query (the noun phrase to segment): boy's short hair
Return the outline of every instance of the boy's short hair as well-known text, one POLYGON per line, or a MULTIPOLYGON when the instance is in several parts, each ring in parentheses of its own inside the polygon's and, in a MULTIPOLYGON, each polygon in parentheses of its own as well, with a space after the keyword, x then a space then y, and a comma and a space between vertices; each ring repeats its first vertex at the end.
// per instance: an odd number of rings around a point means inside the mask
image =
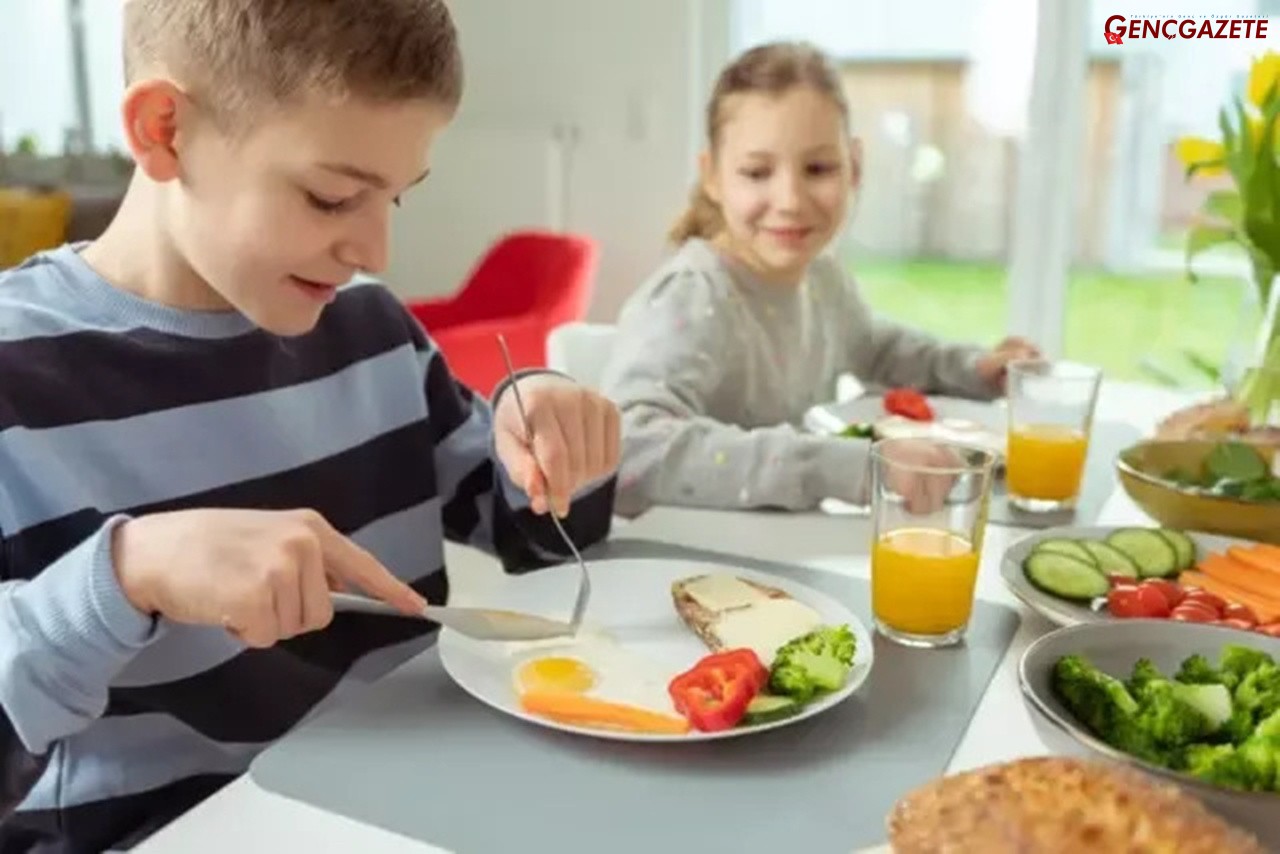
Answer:
POLYGON ((350 95, 384 101, 428 98, 455 108, 462 94, 462 65, 456 31, 444 0, 126 0, 124 22, 125 77, 129 83, 154 72, 170 76, 217 118, 229 119, 262 106, 296 100, 313 93, 339 97, 350 95))

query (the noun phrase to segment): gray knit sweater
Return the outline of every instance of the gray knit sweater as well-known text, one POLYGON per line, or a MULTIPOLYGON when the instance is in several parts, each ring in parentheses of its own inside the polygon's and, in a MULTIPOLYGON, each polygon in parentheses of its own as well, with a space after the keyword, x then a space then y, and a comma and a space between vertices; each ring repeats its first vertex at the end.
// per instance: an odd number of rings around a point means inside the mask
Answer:
POLYGON ((629 300, 620 314, 615 344, 603 378, 604 391, 618 403, 623 413, 624 457, 618 487, 617 512, 631 517, 656 504, 746 509, 756 507, 810 509, 827 496, 854 502, 865 498, 868 442, 806 434, 800 426, 807 408, 834 399, 837 377, 848 372, 870 387, 911 386, 929 392, 988 399, 996 393, 975 374, 979 347, 950 344, 874 315, 835 258, 819 257, 799 288, 787 288, 762 282, 728 261, 706 241, 694 239, 684 244, 629 300))

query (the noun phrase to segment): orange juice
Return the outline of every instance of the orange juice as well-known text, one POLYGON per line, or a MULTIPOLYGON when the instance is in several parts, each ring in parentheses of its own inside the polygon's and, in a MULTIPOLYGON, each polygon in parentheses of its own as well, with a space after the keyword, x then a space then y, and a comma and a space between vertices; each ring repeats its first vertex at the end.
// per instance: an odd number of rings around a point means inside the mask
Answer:
POLYGON ((895 630, 916 635, 940 635, 963 627, 970 617, 979 562, 979 556, 967 539, 950 531, 920 528, 893 530, 881 537, 872 549, 872 610, 877 620, 895 630))
POLYGON ((1086 436, 1080 430, 1058 425, 1028 425, 1012 429, 1009 434, 1006 468, 1008 491, 1013 495, 1023 498, 1048 501, 1065 501, 1076 497, 1080 489, 1088 443, 1086 436))

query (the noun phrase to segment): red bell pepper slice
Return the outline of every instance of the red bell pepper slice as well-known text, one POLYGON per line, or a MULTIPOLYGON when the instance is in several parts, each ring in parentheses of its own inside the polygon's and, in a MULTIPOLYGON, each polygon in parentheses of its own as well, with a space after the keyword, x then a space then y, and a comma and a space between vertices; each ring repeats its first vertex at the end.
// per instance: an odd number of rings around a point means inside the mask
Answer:
POLYGON ((888 413, 919 421, 934 421, 934 413, 925 396, 916 390, 908 388, 896 388, 886 392, 883 399, 884 407, 888 413))
POLYGON ((768 680, 768 672, 754 652, 748 649, 736 649, 716 653, 705 657, 687 671, 676 676, 671 682, 668 689, 677 710, 699 731, 711 732, 729 729, 738 724, 745 714, 747 707, 768 680))

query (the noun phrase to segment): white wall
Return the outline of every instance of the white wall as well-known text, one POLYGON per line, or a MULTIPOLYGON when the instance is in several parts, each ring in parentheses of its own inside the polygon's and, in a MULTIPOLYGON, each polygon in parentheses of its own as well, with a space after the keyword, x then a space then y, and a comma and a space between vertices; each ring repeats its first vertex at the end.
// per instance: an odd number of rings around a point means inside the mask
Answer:
POLYGON ((603 251, 591 317, 607 320, 663 256, 665 230, 684 204, 693 172, 703 104, 714 75, 728 56, 729 0, 541 0, 458 0, 453 7, 462 39, 467 79, 462 109, 435 152, 432 176, 423 188, 410 194, 396 218, 389 282, 404 298, 453 292, 488 244, 505 230, 530 226, 564 227, 595 236, 603 251), (558 128, 577 128, 578 139, 565 163, 554 138, 558 128))

